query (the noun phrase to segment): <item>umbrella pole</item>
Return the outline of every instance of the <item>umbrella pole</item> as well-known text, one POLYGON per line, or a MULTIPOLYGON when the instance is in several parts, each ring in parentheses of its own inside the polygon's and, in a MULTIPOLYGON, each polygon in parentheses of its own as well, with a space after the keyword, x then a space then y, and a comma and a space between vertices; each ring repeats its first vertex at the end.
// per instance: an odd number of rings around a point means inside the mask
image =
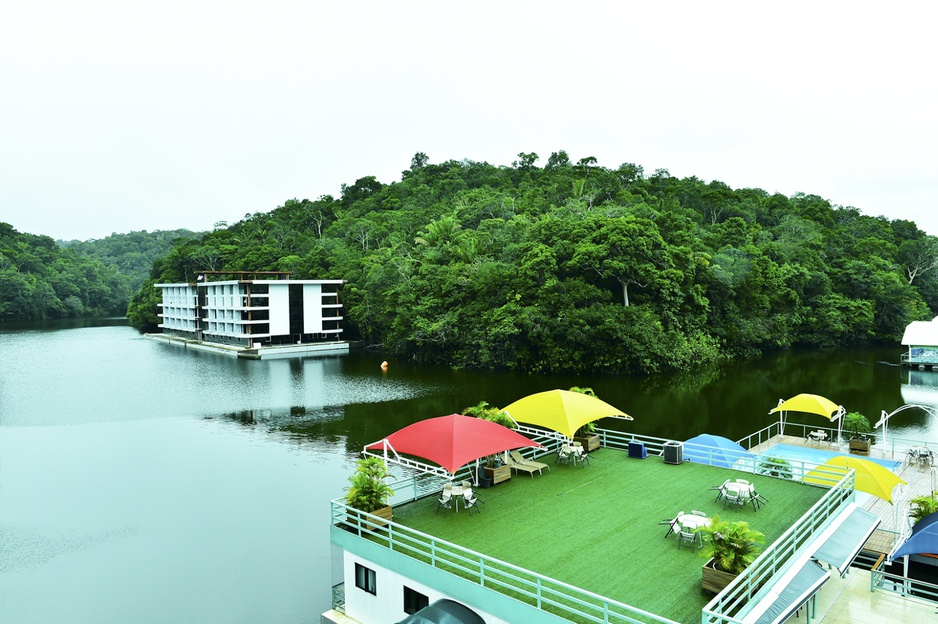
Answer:
POLYGON ((904 555, 903 558, 904 563, 903 586, 903 590, 902 595, 906 596, 909 595, 909 563, 910 555, 904 555))
POLYGON ((841 442, 842 434, 843 417, 846 412, 843 406, 839 406, 837 414, 838 426, 838 448, 841 442))
POLYGON ((881 418, 883 421, 883 449, 887 448, 887 432, 888 416, 884 410, 882 410, 881 418))

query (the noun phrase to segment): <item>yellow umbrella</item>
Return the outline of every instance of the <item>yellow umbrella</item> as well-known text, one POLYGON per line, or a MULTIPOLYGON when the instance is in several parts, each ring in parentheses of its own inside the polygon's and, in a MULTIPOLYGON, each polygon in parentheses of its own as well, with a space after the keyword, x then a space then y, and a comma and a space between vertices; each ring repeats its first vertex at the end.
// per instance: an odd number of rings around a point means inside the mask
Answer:
POLYGON ((605 417, 614 416, 632 421, 632 417, 611 405, 593 396, 582 393, 557 389, 529 395, 503 408, 515 421, 544 427, 558 432, 570 438, 574 437, 576 431, 585 424, 605 417))
POLYGON ((769 411, 769 414, 780 412, 780 433, 784 433, 785 418, 786 412, 791 411, 815 414, 825 417, 832 422, 838 420, 838 439, 840 438, 842 423, 841 417, 845 414, 845 409, 820 395, 803 393, 784 401, 780 400, 778 406, 769 411))
POLYGON ((778 406, 769 411, 770 414, 782 411, 792 411, 816 414, 823 416, 832 421, 838 418, 842 408, 823 396, 803 393, 789 399, 785 401, 781 401, 778 406))
POLYGON ((855 470, 855 490, 866 492, 892 503, 892 491, 896 485, 903 485, 907 483, 897 475, 879 464, 869 460, 843 455, 838 455, 808 472, 805 476, 805 482, 827 486, 833 486, 851 469, 855 470))

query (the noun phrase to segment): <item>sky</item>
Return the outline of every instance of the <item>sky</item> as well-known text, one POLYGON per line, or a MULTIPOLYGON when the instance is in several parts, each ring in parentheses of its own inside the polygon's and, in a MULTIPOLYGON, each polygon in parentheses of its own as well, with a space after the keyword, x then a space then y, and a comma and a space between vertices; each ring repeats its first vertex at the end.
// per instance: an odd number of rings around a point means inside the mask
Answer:
POLYGON ((803 191, 872 216, 913 220, 924 232, 938 236, 938 127, 932 9, 928 3, 785 2, 565 2, 514 0, 316 2, 312 0, 206 1, 3 0, 0 11, 0 219, 20 231, 80 241, 138 230, 208 229, 281 206, 287 200, 341 195, 341 185, 371 174, 384 183, 396 182, 419 150, 433 163, 465 159, 509 166, 520 152, 537 152, 542 167, 551 153, 564 149, 574 161, 591 156, 608 169, 635 162, 649 174, 662 167, 672 174, 792 195, 803 191))

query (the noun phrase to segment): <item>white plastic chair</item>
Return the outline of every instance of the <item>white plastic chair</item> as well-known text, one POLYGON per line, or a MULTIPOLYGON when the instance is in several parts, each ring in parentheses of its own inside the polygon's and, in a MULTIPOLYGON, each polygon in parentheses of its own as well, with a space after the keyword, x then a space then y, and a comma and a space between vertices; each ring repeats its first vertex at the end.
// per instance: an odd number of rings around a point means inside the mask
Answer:
POLYGON ((684 543, 693 544, 695 549, 700 546, 702 546, 702 539, 697 532, 686 531, 682 529, 678 531, 678 544, 679 550, 684 543))
POLYGON ((444 486, 444 488, 439 499, 438 499, 435 513, 438 513, 440 509, 444 509, 448 510, 452 508, 451 501, 452 494, 451 489, 444 486))
POLYGON ((723 492, 723 506, 725 510, 728 505, 741 506, 745 504, 745 502, 740 496, 738 490, 727 488, 723 492))
POLYGON ((464 508, 469 511, 470 517, 474 511, 481 511, 479 504, 483 501, 481 501, 476 497, 474 495, 470 487, 470 489, 464 491, 463 498, 464 496, 464 508))
POLYGON ((560 446, 560 448, 557 453, 557 460, 561 463, 568 463, 571 461, 573 452, 571 447, 565 443, 560 446))

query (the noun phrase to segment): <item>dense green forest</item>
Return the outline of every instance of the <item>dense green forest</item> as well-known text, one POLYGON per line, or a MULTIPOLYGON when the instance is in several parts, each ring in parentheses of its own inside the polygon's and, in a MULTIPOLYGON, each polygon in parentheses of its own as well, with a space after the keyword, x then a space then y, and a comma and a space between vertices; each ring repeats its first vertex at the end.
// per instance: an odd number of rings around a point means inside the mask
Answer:
POLYGON ((193 239, 202 235, 186 229, 177 230, 135 231, 124 234, 114 233, 104 238, 85 241, 57 241, 60 247, 71 249, 101 261, 105 265, 113 267, 122 275, 127 277, 131 292, 137 291, 149 275, 153 262, 167 254, 178 240, 193 239))
POLYGON ((18 232, 9 224, 0 222, 0 321, 42 320, 59 318, 124 315, 131 293, 127 277, 100 261, 68 249, 61 249, 51 237, 18 232))
POLYGON ((156 325, 158 294, 152 283, 192 281, 200 270, 285 270, 296 278, 343 279, 348 334, 398 357, 455 366, 547 371, 650 372, 798 345, 825 347, 877 344, 897 345, 908 322, 932 317, 938 309, 938 239, 922 233, 913 222, 869 216, 813 195, 782 196, 757 189, 733 189, 721 182, 671 176, 666 169, 649 175, 632 163, 608 170, 589 157, 574 163, 563 151, 552 153, 542 168, 537 153, 521 153, 510 167, 463 160, 431 164, 425 154, 417 153, 400 181, 385 185, 370 175, 342 187, 341 197, 324 196, 315 201, 291 200, 271 212, 246 215, 242 221, 180 244, 154 264, 149 278, 134 297, 127 315, 142 330, 156 325))
POLYGON ((22 321, 101 316, 123 316, 126 312, 131 293, 137 290, 149 274, 154 261, 168 253, 177 239, 197 237, 195 233, 185 230, 145 232, 112 235, 100 240, 57 242, 46 236, 18 232, 9 224, 0 222, 0 321, 22 321))

